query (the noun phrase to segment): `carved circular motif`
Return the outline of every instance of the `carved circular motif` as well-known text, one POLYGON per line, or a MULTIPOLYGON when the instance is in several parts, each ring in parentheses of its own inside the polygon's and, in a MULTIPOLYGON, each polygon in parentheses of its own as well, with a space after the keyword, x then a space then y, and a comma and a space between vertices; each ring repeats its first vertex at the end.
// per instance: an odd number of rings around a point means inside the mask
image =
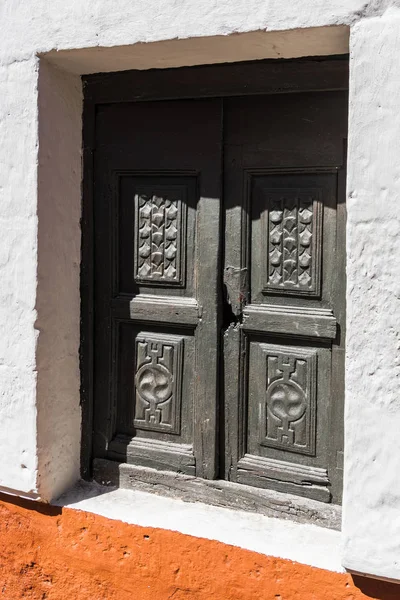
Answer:
POLYGON ((136 387, 139 394, 146 402, 158 404, 164 402, 169 398, 172 392, 172 375, 164 365, 144 364, 138 371, 136 375, 136 387))
POLYGON ((306 404, 304 392, 299 385, 294 382, 289 382, 275 381, 269 386, 268 393, 268 405, 272 413, 277 417, 283 421, 287 421, 291 422, 300 419, 303 415, 306 409, 306 404))

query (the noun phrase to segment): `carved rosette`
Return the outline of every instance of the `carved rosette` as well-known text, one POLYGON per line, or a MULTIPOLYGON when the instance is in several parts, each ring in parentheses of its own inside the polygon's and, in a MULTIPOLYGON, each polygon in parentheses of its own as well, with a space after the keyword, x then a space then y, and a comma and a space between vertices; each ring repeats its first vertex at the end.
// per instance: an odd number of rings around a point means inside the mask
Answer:
POLYGON ((161 194, 147 194, 143 192, 135 196, 136 215, 135 236, 135 280, 144 283, 163 283, 176 285, 182 283, 182 201, 165 193, 161 194))
POLYGON ((180 434, 181 391, 182 363, 183 357, 182 353, 183 339, 177 336, 155 336, 151 334, 145 334, 136 339, 136 369, 135 380, 136 396, 134 426, 138 429, 143 429, 180 434))
POLYGON ((264 239, 268 240, 265 250, 266 256, 266 282, 264 292, 280 292, 302 295, 318 295, 320 286, 321 206, 315 193, 311 190, 298 193, 294 190, 280 190, 267 193, 267 209, 264 219, 264 239))
POLYGON ((263 412, 261 439, 261 444, 303 454, 315 454, 315 436, 316 414, 315 401, 316 379, 316 352, 295 348, 284 348, 280 350, 273 346, 264 345, 263 350, 266 356, 267 382, 265 401, 263 412))

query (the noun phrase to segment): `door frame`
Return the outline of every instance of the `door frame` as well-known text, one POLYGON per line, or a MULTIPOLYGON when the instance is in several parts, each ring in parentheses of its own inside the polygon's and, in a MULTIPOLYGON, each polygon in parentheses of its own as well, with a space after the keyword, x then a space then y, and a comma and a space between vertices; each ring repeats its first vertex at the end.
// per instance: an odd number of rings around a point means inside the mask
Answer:
POLYGON ((81 233, 81 281, 80 285, 81 303, 80 358, 82 419, 81 440, 81 474, 84 479, 90 479, 92 475, 92 440, 94 397, 94 335, 94 191, 93 170, 96 139, 96 115, 97 105, 105 103, 136 102, 156 100, 195 99, 216 97, 327 91, 344 91, 348 90, 349 74, 348 55, 334 57, 323 57, 289 60, 265 60, 217 65, 129 71, 114 73, 83 76, 84 103, 83 108, 83 171, 81 233))

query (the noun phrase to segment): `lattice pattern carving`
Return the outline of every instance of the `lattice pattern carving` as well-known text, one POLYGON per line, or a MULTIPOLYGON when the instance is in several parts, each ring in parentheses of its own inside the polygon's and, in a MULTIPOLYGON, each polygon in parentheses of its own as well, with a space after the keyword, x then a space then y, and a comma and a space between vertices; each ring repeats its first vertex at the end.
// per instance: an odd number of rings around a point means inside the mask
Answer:
POLYGON ((266 398, 263 413, 263 421, 261 437, 261 444, 286 450, 306 454, 315 454, 315 433, 316 415, 315 402, 316 380, 316 352, 296 348, 282 347, 280 351, 273 346, 262 345, 266 356, 267 378, 266 398))
POLYGON ((140 193, 135 196, 136 215, 135 236, 136 241, 135 256, 135 280, 144 283, 163 283, 175 285, 182 283, 182 264, 183 242, 182 237, 183 229, 182 200, 175 197, 177 193, 169 195, 167 190, 163 190, 163 193, 154 194, 140 193))
POLYGON ((279 292, 294 293, 300 295, 318 295, 320 286, 321 206, 314 190, 303 190, 299 193, 294 190, 280 190, 278 191, 267 191, 267 210, 264 216, 264 238, 268 240, 267 246, 264 251, 266 255, 266 282, 264 292, 279 292))
POLYGON ((183 340, 177 336, 156 336, 149 333, 138 337, 136 341, 136 373, 135 377, 136 397, 134 426, 139 429, 145 429, 180 434, 180 427, 182 362, 183 358, 182 352, 183 340))

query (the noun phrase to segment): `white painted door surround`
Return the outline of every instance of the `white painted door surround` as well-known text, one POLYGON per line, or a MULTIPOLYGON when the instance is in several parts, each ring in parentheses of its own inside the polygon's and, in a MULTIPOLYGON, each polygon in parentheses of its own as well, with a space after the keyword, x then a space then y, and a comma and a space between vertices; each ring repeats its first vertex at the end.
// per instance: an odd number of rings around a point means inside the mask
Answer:
MULTIPOLYGON (((270 58, 350 53, 350 101, 347 194, 347 304, 345 489, 341 540, 343 565, 352 570, 384 578, 399 579, 400 521, 399 447, 400 407, 399 381, 400 263, 397 250, 400 224, 399 96, 400 2, 387 0, 295 0, 291 2, 246 0, 178 4, 169 0, 144 2, 125 0, 111 6, 107 0, 53 2, 4 0, 0 8, 1 35, 0 40, 0 218, 2 234, 0 244, 0 449, 2 457, 0 484, 3 491, 51 501, 79 479, 81 418, 79 401, 80 235, 82 91, 79 74, 86 73, 270 58)), ((312 544, 312 535, 303 543, 312 544)))

